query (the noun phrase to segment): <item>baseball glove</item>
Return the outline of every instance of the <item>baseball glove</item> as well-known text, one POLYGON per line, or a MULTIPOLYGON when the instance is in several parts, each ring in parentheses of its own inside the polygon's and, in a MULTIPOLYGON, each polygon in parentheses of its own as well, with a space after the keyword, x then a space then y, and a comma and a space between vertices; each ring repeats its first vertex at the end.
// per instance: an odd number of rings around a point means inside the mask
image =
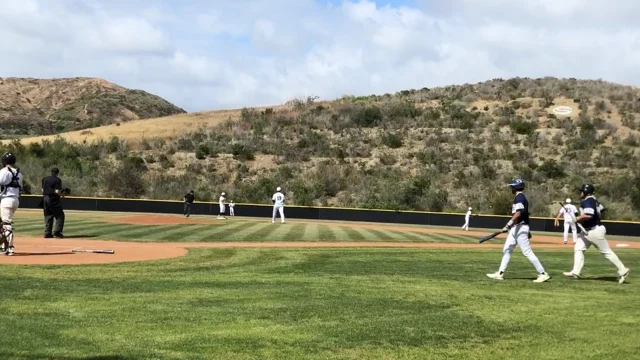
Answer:
POLYGON ((61 190, 61 194, 65 196, 70 195, 71 193, 71 189, 69 188, 64 188, 61 190))

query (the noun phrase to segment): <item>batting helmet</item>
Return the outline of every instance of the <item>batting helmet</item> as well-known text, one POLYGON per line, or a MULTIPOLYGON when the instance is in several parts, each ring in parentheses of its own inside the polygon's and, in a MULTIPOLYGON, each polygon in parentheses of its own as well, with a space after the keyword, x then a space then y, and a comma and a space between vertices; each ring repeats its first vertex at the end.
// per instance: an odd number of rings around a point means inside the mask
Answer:
POLYGON ((15 155, 9 152, 7 152, 3 154, 2 159, 2 163, 4 166, 9 165, 15 165, 16 161, 16 159, 15 155))
POLYGON ((525 184, 524 180, 523 180, 519 178, 515 179, 512 179, 510 183, 508 185, 512 190, 517 191, 521 191, 525 189, 525 184))
POLYGON ((595 189, 593 185, 591 184, 583 184, 580 189, 580 191, 586 195, 590 195, 594 193, 595 189))

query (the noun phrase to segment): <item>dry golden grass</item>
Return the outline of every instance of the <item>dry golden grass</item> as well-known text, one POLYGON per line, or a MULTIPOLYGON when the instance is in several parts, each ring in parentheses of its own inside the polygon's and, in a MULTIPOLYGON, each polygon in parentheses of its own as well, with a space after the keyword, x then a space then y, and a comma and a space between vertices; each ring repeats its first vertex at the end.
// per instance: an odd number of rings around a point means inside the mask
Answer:
MULTIPOLYGON (((70 142, 85 142, 89 143, 100 140, 108 140, 115 136, 128 142, 131 146, 135 147, 140 144, 143 139, 161 138, 168 139, 175 139, 184 133, 193 131, 199 128, 204 128, 222 123, 229 119, 237 119, 240 115, 241 109, 210 111, 182 114, 158 118, 125 122, 118 125, 109 125, 83 130, 63 133, 55 135, 28 137, 19 140, 24 145, 45 140, 53 141, 58 136, 70 142)), ((258 111, 266 108, 257 108, 258 111)), ((10 140, 4 140, 4 144, 10 140)), ((279 108, 274 105, 274 109, 279 108)))

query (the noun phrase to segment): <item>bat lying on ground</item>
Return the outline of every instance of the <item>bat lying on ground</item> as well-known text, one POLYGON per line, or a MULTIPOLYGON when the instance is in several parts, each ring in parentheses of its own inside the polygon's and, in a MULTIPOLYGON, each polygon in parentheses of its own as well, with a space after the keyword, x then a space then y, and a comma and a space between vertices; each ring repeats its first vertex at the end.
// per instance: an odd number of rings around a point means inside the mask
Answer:
POLYGON ((77 249, 73 249, 72 252, 77 253, 94 253, 109 254, 113 254, 116 252, 113 250, 93 250, 77 249))

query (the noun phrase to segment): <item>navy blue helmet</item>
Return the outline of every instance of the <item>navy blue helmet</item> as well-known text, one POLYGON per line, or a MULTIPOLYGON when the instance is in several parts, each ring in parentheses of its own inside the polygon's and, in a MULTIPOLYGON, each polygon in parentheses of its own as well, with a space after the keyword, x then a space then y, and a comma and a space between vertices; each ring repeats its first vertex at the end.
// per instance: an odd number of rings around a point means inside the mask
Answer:
POLYGON ((595 189, 593 185, 591 184, 583 184, 580 189, 580 191, 586 195, 590 195, 594 193, 595 189))
POLYGON ((524 180, 523 180, 519 178, 515 179, 512 179, 509 184, 508 184, 511 189, 515 191, 521 191, 525 189, 525 184, 524 180))

